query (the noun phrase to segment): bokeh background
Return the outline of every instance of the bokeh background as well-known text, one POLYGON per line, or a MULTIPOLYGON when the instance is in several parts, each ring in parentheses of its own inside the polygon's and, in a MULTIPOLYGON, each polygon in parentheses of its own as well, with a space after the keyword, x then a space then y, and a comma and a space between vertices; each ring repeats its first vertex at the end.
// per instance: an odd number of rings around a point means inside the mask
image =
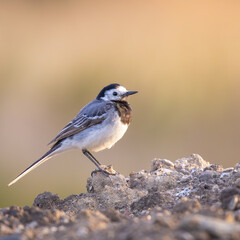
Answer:
POLYGON ((6 186, 11 180, 49 149, 47 144, 78 112, 86 104, 95 97, 104 86, 116 82, 121 84, 130 90, 138 90, 139 94, 129 99, 134 111, 133 122, 123 139, 111 149, 94 155, 104 164, 113 164, 114 168, 125 175, 132 171, 149 170, 151 159, 155 157, 164 158, 174 161, 179 158, 198 152, 205 160, 228 167, 232 166, 239 161, 240 127, 239 96, 240 78, 240 1, 202 0, 200 1, 70 1, 28 1, 0 1, 0 8, 0 207, 15 205, 31 205, 38 194, 44 191, 51 191, 63 198, 71 194, 78 194, 85 191, 86 181, 95 166, 77 150, 67 152, 54 158, 42 165, 10 188, 6 186))

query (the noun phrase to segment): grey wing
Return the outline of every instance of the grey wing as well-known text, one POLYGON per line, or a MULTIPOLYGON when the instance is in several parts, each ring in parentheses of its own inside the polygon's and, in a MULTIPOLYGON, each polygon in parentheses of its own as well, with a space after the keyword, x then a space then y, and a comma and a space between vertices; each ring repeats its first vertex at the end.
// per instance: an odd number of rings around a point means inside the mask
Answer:
POLYGON ((92 126, 99 124, 105 120, 107 112, 113 107, 113 103, 109 102, 106 103, 105 101, 97 100, 95 99, 83 108, 74 119, 65 126, 62 130, 49 144, 51 144, 55 142, 57 142, 71 136, 80 132, 92 126))

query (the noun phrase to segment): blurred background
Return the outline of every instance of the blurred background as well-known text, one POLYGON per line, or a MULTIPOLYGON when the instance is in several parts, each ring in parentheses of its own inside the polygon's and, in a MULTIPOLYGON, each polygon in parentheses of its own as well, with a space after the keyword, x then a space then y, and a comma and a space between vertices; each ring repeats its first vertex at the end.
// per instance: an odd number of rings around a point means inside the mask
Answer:
POLYGON ((32 205, 34 198, 43 191, 51 191, 63 198, 71 194, 78 194, 86 191, 85 187, 87 178, 95 167, 79 150, 70 151, 55 157, 42 165, 13 186, 8 189, 7 184, 21 172, 48 150, 47 144, 79 111, 85 104, 94 99, 102 88, 111 83, 120 83, 129 90, 138 90, 139 94, 135 95, 129 99, 134 111, 133 121, 124 138, 111 149, 95 154, 96 158, 105 165, 112 164, 116 170, 126 175, 133 171, 150 170, 150 161, 155 157, 168 159, 172 161, 196 153, 200 154, 206 161, 228 167, 235 165, 239 160, 240 128, 239 95, 240 79, 240 2, 215 0, 208 1, 81 1, 27 1, 0 1, 0 197, 0 207, 15 205, 32 205))

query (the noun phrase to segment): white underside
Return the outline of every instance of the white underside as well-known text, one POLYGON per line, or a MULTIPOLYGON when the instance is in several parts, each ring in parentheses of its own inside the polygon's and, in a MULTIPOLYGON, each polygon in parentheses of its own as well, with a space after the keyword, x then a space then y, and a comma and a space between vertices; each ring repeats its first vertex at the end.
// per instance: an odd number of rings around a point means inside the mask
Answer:
POLYGON ((105 120, 100 124, 98 124, 87 129, 75 135, 71 138, 69 138, 63 141, 60 151, 64 151, 71 148, 75 148, 86 149, 90 151, 97 152, 102 150, 111 148, 114 144, 122 138, 126 131, 128 127, 128 124, 123 124, 120 119, 117 112, 115 112, 112 117, 109 118, 105 120))

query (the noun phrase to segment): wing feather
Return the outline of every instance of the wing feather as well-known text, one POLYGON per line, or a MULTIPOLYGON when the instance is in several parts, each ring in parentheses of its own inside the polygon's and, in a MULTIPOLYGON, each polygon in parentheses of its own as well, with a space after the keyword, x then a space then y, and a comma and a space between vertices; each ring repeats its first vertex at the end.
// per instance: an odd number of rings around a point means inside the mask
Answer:
POLYGON ((106 118, 107 113, 111 108, 114 105, 110 102, 106 103, 105 101, 95 99, 83 108, 74 119, 65 126, 54 139, 53 138, 49 144, 60 141, 66 138, 76 134, 92 126, 102 123, 106 118))

